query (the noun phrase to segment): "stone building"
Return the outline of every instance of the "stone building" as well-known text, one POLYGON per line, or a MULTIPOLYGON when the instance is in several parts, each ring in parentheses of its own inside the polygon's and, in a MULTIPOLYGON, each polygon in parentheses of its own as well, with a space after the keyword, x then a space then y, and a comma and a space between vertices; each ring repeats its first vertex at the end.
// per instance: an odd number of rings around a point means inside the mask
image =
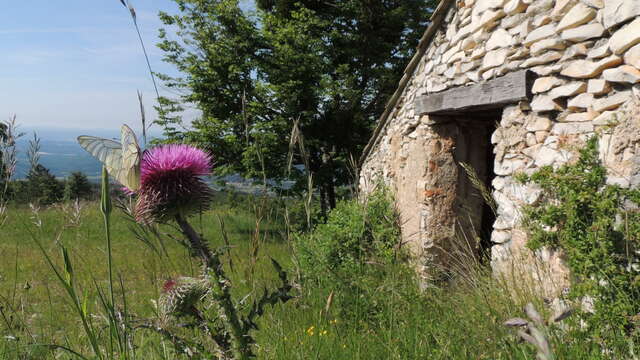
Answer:
POLYGON ((609 172, 608 181, 627 187, 640 184, 640 152, 640 0, 442 0, 432 16, 430 24, 419 44, 417 53, 408 66, 396 92, 390 100, 361 159, 360 188, 366 193, 381 181, 394 190, 402 224, 403 239, 423 267, 450 263, 460 247, 489 251, 494 272, 507 275, 521 269, 544 285, 544 290, 555 291, 565 286, 568 277, 561 254, 546 250, 533 254, 524 248, 527 236, 519 227, 521 206, 539 201, 540 193, 535 187, 521 185, 513 179, 518 172, 531 173, 545 165, 559 166, 572 160, 587 138, 599 133, 601 157, 609 172), (497 215, 488 208, 460 163, 470 164, 479 179, 489 187, 497 204, 497 215), (483 241, 473 241, 476 233, 483 241))

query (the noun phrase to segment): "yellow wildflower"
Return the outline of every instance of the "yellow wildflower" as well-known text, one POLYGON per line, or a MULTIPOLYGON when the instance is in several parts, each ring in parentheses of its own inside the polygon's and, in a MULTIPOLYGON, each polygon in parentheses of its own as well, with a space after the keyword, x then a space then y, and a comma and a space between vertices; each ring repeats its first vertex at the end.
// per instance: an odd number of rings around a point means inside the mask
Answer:
POLYGON ((310 326, 306 331, 309 336, 313 336, 314 334, 314 332, 315 326, 310 326))

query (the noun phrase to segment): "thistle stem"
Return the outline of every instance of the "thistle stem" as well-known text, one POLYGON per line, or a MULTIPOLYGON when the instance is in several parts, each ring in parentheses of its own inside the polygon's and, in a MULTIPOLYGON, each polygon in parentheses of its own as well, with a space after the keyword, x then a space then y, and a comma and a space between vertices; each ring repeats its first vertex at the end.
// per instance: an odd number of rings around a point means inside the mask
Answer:
POLYGON ((179 226, 184 235, 186 236, 189 242, 191 250, 199 257, 200 257, 206 267, 211 268, 216 261, 213 254, 209 248, 202 240, 199 235, 188 222, 180 213, 175 216, 175 221, 179 226))
POLYGON ((231 344, 231 350, 234 359, 239 360, 249 359, 251 353, 249 345, 251 343, 251 339, 249 335, 245 333, 236 309, 233 304, 232 298, 230 292, 229 281, 226 277, 217 252, 212 252, 206 244, 183 216, 177 213, 175 220, 180 227, 184 235, 188 238, 190 246, 194 254, 200 257, 205 266, 205 273, 209 276, 214 277, 209 281, 213 287, 212 295, 217 303, 220 317, 229 333, 231 344))

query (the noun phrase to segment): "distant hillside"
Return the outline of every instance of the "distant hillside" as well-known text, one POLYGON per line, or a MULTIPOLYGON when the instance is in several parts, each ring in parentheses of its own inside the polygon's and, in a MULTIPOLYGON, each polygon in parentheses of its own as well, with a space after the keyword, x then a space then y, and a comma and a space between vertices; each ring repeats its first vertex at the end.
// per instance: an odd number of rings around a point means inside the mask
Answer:
MULTIPOLYGON (((90 130, 82 129, 42 129, 20 128, 25 134, 18 142, 18 164, 15 179, 24 179, 29 171, 29 162, 27 156, 29 141, 33 139, 33 131, 37 133, 40 140, 41 149, 40 154, 40 163, 51 171, 53 175, 59 178, 65 178, 73 172, 79 171, 87 175, 90 181, 98 182, 101 170, 101 163, 88 154, 76 141, 78 135, 90 135, 119 140, 119 130, 112 130, 94 129, 90 130)), ((211 184, 217 189, 220 181, 225 182, 238 191, 250 193, 260 192, 262 188, 238 175, 232 175, 223 177, 215 177, 211 179, 211 184)), ((288 182, 283 185, 284 189, 292 186, 292 182, 288 182)), ((276 185, 273 181, 268 180, 270 185, 276 185)))
MULTIPOLYGON (((93 180, 97 180, 100 173, 101 166, 99 162, 81 148, 75 140, 77 136, 86 132, 81 133, 76 130, 71 129, 59 130, 47 129, 37 131, 38 137, 40 137, 40 163, 50 170, 56 177, 63 178, 75 171, 80 171, 86 174, 93 180)), ((27 158, 27 152, 29 148, 29 140, 33 139, 33 130, 22 130, 27 133, 18 141, 18 165, 15 179, 23 179, 27 174, 29 170, 29 161, 27 158)), ((103 133, 99 135, 111 137, 103 132, 103 133)))
POLYGON ((18 140, 18 164, 17 168, 16 179, 22 179, 27 175, 29 168, 29 163, 27 157, 27 151, 29 147, 29 141, 33 139, 33 134, 35 131, 40 139, 41 150, 40 153, 40 163, 51 171, 56 177, 63 178, 76 171, 80 171, 88 175, 91 180, 97 181, 101 170, 101 164, 95 159, 80 147, 76 140, 77 136, 82 135, 90 135, 108 138, 118 139, 120 135, 119 129, 108 130, 102 129, 71 129, 49 128, 32 128, 22 127, 18 129, 26 134, 18 140))

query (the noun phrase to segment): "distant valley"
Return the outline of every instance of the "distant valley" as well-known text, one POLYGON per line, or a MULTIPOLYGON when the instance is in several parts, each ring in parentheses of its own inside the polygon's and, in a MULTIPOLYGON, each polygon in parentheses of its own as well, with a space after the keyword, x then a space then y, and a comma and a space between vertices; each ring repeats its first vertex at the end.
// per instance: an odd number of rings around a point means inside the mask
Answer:
MULTIPOLYGON (((71 129, 41 128, 35 129, 26 127, 18 129, 25 134, 17 141, 18 157, 18 164, 15 179, 24 179, 27 175, 30 167, 28 157, 29 142, 33 139, 34 130, 40 139, 40 164, 48 168, 53 175, 60 179, 66 178, 73 172, 79 171, 87 175, 90 181, 98 183, 102 164, 86 152, 76 141, 78 135, 89 135, 118 140, 120 135, 118 130, 90 129, 71 129)), ((257 186, 251 181, 245 179, 238 175, 232 175, 221 177, 211 177, 211 185, 219 189, 220 182, 225 183, 238 191, 254 193, 260 191, 261 187, 257 186)), ((286 182, 280 186, 284 188, 292 187, 292 182, 286 182)), ((268 180, 271 185, 276 185, 272 181, 268 180)))
POLYGON ((33 138, 34 130, 40 139, 40 163, 51 171, 52 174, 59 178, 64 178, 76 171, 80 171, 84 173, 93 181, 97 181, 101 168, 100 162, 95 159, 80 147, 76 140, 77 136, 84 134, 89 134, 107 138, 114 138, 120 135, 118 131, 102 130, 67 129, 43 128, 20 128, 19 130, 25 133, 17 142, 18 156, 18 163, 15 179, 21 179, 25 178, 29 170, 29 164, 28 155, 29 143, 33 138))

